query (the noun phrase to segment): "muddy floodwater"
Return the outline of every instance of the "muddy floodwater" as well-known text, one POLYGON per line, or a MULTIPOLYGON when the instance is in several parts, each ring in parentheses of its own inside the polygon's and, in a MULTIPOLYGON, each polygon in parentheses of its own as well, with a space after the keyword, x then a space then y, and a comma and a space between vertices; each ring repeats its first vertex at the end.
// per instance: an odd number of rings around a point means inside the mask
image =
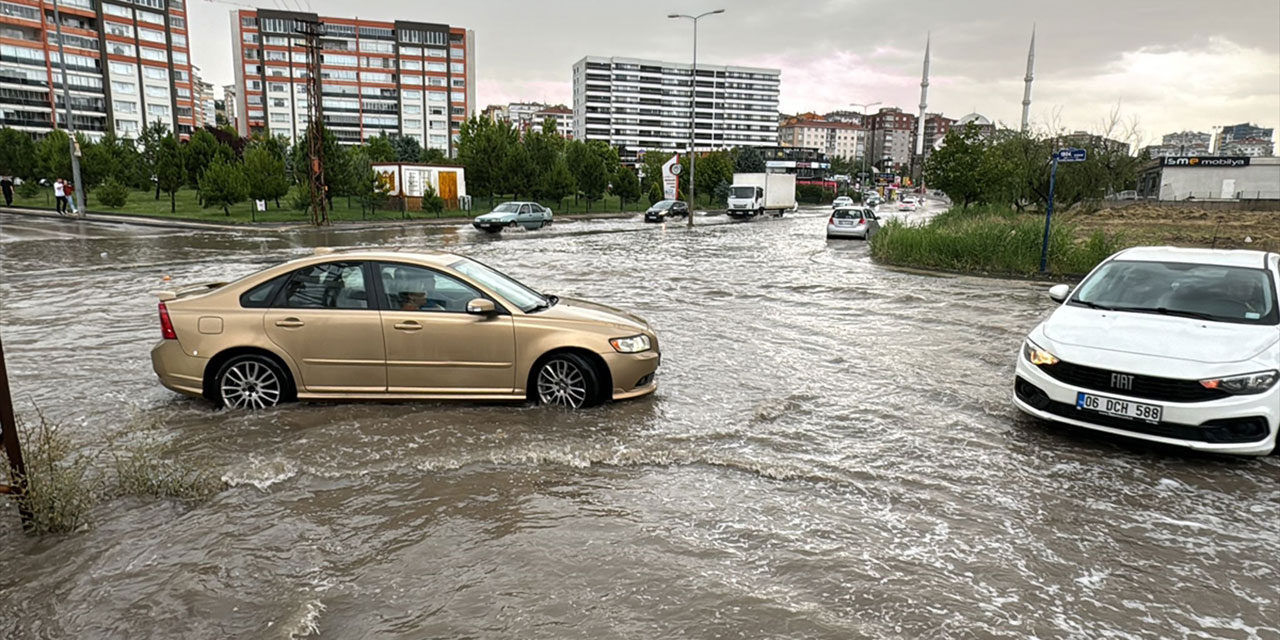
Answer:
POLYGON ((89 531, 40 539, 23 536, 11 507, 0 512, 0 638, 1280 638, 1280 458, 1236 459, 1195 455, 1076 432, 1023 419, 1010 403, 1013 359, 1025 334, 1051 307, 1042 284, 920 275, 876 267, 862 242, 824 240, 825 213, 815 210, 747 224, 706 217, 693 232, 628 220, 564 222, 545 230, 486 237, 466 227, 234 233, 193 232, 0 217, 1 328, 19 414, 38 406, 86 447, 128 426, 136 414, 157 416, 178 454, 213 464, 231 487, 193 509, 163 500, 119 499, 100 506, 89 531), (231 278, 309 251, 314 245, 445 248, 478 257, 547 292, 621 306, 649 319, 661 335, 664 353, 656 396, 577 413, 515 405, 433 404, 304 404, 258 413, 222 412, 159 387, 147 354, 160 335, 152 291, 166 274, 179 283, 231 278))

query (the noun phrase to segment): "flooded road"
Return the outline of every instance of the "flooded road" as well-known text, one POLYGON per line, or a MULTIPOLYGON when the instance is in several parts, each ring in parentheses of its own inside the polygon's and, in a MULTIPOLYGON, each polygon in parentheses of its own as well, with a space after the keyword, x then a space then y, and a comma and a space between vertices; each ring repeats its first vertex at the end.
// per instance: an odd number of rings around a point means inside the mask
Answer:
POLYGON ((1013 358, 1026 332, 1051 307, 1042 287, 1030 283, 917 275, 876 267, 860 241, 825 241, 823 211, 802 212, 783 218, 736 224, 710 217, 694 232, 627 220, 576 222, 489 239, 464 227, 277 233, 189 233, 0 217, 1 323, 19 413, 29 415, 34 403, 89 444, 128 426, 134 414, 158 415, 179 453, 214 464, 232 487, 192 510, 164 501, 126 499, 104 504, 88 532, 36 540, 22 536, 10 510, 0 517, 0 637, 9 638, 1024 638, 1280 638, 1280 459, 1215 459, 1072 432, 1026 420, 1010 404, 1013 358), (147 352, 160 335, 151 291, 169 274, 178 283, 237 277, 319 246, 437 247, 475 256, 544 291, 620 306, 648 318, 662 336, 664 357, 656 396, 578 413, 505 405, 427 404, 293 405, 257 414, 221 411, 162 389, 152 374, 147 352))

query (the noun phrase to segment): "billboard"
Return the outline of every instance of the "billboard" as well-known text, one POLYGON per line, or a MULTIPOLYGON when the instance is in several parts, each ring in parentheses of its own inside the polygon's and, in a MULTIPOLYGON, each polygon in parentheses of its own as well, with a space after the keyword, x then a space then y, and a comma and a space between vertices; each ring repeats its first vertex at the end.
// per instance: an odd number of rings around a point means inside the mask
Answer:
POLYGON ((677 153, 662 166, 663 186, 663 193, 664 199, 676 199, 678 192, 679 173, 681 172, 681 166, 679 163, 679 156, 677 153))
POLYGON ((1162 159, 1163 166, 1170 167, 1205 168, 1241 167, 1250 165, 1250 157, 1191 156, 1167 156, 1162 159))

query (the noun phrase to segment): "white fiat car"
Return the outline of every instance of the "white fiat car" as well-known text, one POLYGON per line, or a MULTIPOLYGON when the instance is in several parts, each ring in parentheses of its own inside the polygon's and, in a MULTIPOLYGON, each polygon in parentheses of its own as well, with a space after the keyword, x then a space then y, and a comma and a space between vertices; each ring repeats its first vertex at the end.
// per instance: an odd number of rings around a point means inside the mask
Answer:
POLYGON ((1029 334, 1017 359, 1013 401, 1021 411, 1046 420, 1204 451, 1244 455, 1265 455, 1276 450, 1280 419, 1280 323, 1277 283, 1280 279, 1280 253, 1141 246, 1119 252, 1100 264, 1073 292, 1068 285, 1053 286, 1049 296, 1063 304, 1029 334))

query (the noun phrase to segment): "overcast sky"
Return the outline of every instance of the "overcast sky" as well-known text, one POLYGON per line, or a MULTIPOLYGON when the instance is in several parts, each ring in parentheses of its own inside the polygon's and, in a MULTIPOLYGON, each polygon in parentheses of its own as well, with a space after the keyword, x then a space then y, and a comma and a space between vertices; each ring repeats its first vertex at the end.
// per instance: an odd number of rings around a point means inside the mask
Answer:
POLYGON ((473 29, 476 34, 478 106, 515 101, 571 102, 571 64, 585 55, 641 57, 685 61, 691 58, 691 28, 687 21, 667 20, 667 13, 693 13, 719 8, 728 10, 699 23, 699 60, 706 63, 774 67, 782 69, 781 111, 824 111, 846 107, 851 102, 878 102, 916 112, 926 31, 933 33, 929 109, 955 118, 973 110, 1013 126, 1018 124, 1028 42, 1033 23, 1038 33, 1032 111, 1033 125, 1098 130, 1117 105, 1126 124, 1136 120, 1144 142, 1184 129, 1210 131, 1212 126, 1250 121, 1268 127, 1280 126, 1280 0, 939 0, 920 2, 887 2, 856 0, 662 0, 658 1, 568 0, 538 3, 513 0, 455 0, 451 2, 323 0, 189 0, 193 58, 208 80, 220 85, 233 82, 228 13, 242 2, 268 8, 302 6, 323 15, 440 22, 473 29))

